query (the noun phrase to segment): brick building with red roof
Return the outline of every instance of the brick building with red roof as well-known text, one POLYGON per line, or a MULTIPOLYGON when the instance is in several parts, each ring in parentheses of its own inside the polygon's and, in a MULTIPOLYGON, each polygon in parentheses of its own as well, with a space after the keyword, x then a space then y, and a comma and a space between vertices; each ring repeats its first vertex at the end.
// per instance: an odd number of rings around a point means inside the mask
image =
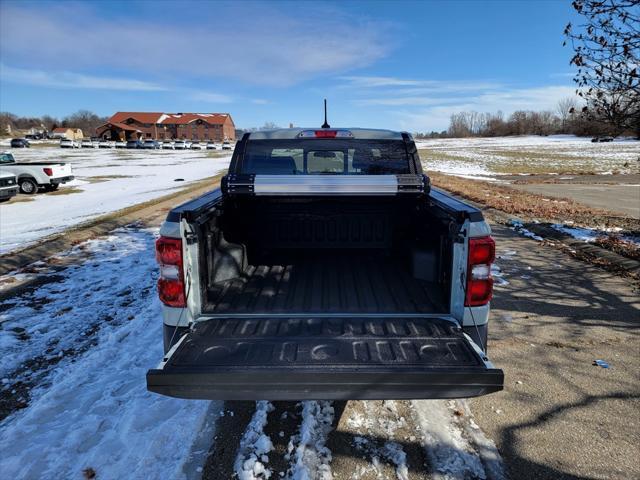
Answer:
POLYGON ((235 125, 229 113, 174 113, 152 112, 117 112, 107 122, 96 129, 96 133, 98 137, 115 140, 146 139, 168 140, 173 139, 183 139, 203 141, 214 141, 218 142, 235 140, 235 125))

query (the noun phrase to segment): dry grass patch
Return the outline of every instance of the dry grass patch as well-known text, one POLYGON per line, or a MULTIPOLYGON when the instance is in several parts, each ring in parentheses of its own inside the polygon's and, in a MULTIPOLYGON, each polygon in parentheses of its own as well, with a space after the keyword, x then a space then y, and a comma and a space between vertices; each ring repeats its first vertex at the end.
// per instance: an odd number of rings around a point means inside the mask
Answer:
POLYGON ((611 236, 597 238, 594 242, 596 245, 628 258, 638 261, 640 261, 640 246, 634 243, 622 239, 614 235, 609 235, 611 236))
POLYGON ((550 198, 537 194, 518 190, 506 185, 483 181, 474 180, 432 172, 430 175, 433 185, 470 200, 491 208, 528 220, 537 220, 555 223, 560 223, 572 221, 576 224, 591 228, 596 227, 618 227, 628 231, 640 231, 640 220, 633 219, 623 216, 614 214, 606 210, 589 207, 567 198, 550 198))
POLYGON ((72 187, 68 187, 49 192, 46 192, 47 195, 67 195, 72 194, 79 193, 83 192, 83 190, 77 187, 73 186, 72 187))

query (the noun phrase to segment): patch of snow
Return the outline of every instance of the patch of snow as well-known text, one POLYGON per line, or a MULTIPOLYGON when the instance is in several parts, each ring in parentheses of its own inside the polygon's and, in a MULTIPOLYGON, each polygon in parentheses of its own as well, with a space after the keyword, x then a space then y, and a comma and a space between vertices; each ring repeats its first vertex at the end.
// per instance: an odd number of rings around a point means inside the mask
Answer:
POLYGON ((593 242, 600 237, 606 237, 612 234, 621 240, 632 243, 640 247, 640 237, 635 236, 623 235, 617 234, 622 230, 619 228, 592 228, 570 227, 565 224, 552 224, 551 227, 556 230, 565 233, 578 240, 589 243, 593 242))
POLYGON ((325 446, 327 437, 332 428, 334 413, 333 403, 328 401, 303 401, 302 406, 302 420, 299 432, 290 439, 288 446, 288 455, 294 459, 287 476, 288 480, 332 480, 333 476, 331 472, 330 463, 332 459, 331 451, 325 446))
POLYGON ((188 461, 199 433, 204 428, 211 428, 209 412, 212 402, 177 400, 146 391, 145 375, 163 356, 161 310, 155 291, 156 268, 153 253, 154 232, 122 230, 108 237, 83 244, 92 256, 84 264, 64 270, 64 274, 33 292, 23 294, 15 306, 10 306, 3 311, 3 322, 22 326, 32 335, 27 339, 10 338, 6 328, 2 329, 3 346, 2 370, 8 373, 32 356, 46 353, 48 343, 54 346, 52 354, 75 346, 73 339, 78 340, 95 319, 100 327, 92 336, 92 343, 84 353, 66 355, 38 381, 31 394, 27 407, 8 416, 0 425, 0 469, 4 478, 81 478, 83 469, 92 468, 100 478, 185 478, 184 466, 188 461), (36 308, 35 298, 45 301, 44 308, 36 308))
POLYGON ((500 266, 495 263, 491 265, 491 276, 493 277, 495 286, 504 286, 509 285, 509 282, 505 279, 504 278, 504 273, 501 269, 500 266))
POLYGON ((453 415, 445 401, 428 400, 412 401, 418 425, 424 435, 424 443, 425 453, 434 472, 441 480, 459 480, 467 478, 486 479, 486 474, 478 453, 464 436, 463 431, 456 423, 453 415))
POLYGON ((511 226, 511 229, 516 232, 523 236, 540 242, 544 240, 543 238, 526 229, 521 221, 512 219, 508 222, 511 226))
POLYGON ((265 466, 265 455, 274 449, 270 438, 263 432, 267 422, 268 413, 274 410, 273 405, 267 401, 258 401, 256 404, 256 409, 242 437, 234 464, 234 470, 239 480, 261 480, 270 478, 273 472, 265 466))

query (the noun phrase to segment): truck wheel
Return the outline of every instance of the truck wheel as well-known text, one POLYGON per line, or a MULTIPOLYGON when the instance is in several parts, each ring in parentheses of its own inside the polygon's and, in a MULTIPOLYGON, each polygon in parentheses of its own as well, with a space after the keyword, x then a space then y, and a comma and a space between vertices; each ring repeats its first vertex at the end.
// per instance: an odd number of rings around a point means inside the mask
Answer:
POLYGON ((25 194, 30 195, 36 194, 38 190, 38 186, 34 179, 28 178, 24 178, 19 180, 19 185, 21 193, 25 194))

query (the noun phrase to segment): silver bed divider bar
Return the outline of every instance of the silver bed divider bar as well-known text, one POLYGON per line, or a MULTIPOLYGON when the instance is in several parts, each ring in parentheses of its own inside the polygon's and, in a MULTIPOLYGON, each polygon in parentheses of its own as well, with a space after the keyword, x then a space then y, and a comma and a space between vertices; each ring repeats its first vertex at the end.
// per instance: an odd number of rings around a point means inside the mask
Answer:
POLYGON ((353 196, 393 196, 399 194, 421 194, 429 192, 429 180, 425 175, 417 174, 387 175, 265 175, 243 174, 230 174, 222 178, 222 189, 224 193, 265 196, 320 196, 325 195, 338 196, 342 195, 353 196))

